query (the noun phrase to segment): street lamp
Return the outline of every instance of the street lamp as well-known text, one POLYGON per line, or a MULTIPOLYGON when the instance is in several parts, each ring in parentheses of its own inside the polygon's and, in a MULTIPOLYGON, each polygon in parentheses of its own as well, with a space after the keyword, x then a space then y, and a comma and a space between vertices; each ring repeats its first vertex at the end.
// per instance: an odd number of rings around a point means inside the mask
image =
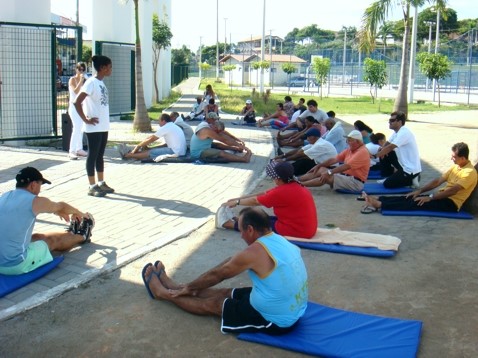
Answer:
MULTIPOLYGON (((265 40, 265 22, 266 4, 266 0, 263 0, 263 27, 262 31, 261 48, 261 61, 264 61, 265 40)), ((264 93, 264 69, 262 65, 261 67, 260 86, 260 94, 264 93)))
POLYGON ((219 77, 219 24, 218 5, 218 1, 220 0, 217 0, 216 8, 217 12, 216 21, 216 79, 220 78, 219 77))
POLYGON ((226 56, 227 50, 227 29, 226 31, 227 22, 228 18, 224 18, 225 30, 225 35, 224 52, 224 56, 226 56))
MULTIPOLYGON (((432 34, 432 28, 435 23, 435 21, 426 21, 425 23, 428 27, 429 25, 429 31, 428 48, 428 53, 431 53, 432 34)), ((429 88, 429 80, 427 76, 426 81, 426 86, 425 90, 427 91, 429 88)))

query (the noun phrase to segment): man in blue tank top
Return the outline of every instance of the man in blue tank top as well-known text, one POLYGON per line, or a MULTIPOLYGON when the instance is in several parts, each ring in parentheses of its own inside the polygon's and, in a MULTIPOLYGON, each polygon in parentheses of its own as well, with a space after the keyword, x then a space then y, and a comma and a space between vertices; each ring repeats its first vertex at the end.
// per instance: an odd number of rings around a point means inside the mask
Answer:
POLYGON ((182 309, 193 314, 218 316, 222 318, 221 332, 263 332, 271 334, 282 334, 291 330, 307 308, 308 292, 307 272, 298 248, 271 230, 268 215, 261 209, 248 207, 242 210, 239 217, 239 226, 243 240, 247 243, 248 247, 200 276, 189 284, 178 285, 167 275, 163 264, 158 260, 153 266, 150 262, 144 267, 142 275, 148 292, 152 298, 170 301, 182 309), (252 287, 238 288, 211 288, 224 280, 238 275, 246 270, 252 282, 252 287))
POLYGON ((17 275, 29 272, 53 260, 50 251, 66 251, 79 244, 90 242, 91 233, 94 223, 92 216, 88 213, 84 213, 64 202, 54 202, 46 198, 38 196, 43 184, 51 184, 35 167, 25 167, 16 176, 16 189, 5 193, 0 196, 0 227, 3 227, 0 242, 0 274, 11 275, 17 275), (36 217, 39 213, 52 213, 71 223, 66 232, 46 233, 33 233, 36 217))

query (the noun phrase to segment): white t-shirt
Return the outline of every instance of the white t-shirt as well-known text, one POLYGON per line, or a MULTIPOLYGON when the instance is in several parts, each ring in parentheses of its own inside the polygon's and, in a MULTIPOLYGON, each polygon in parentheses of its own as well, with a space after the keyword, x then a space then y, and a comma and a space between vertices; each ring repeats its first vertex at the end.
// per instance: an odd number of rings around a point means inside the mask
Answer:
POLYGON ((88 133, 97 132, 105 132, 109 131, 110 124, 109 109, 109 102, 108 91, 103 81, 100 80, 95 77, 90 77, 84 84, 81 89, 80 93, 83 92, 88 94, 82 103, 82 107, 85 115, 89 118, 98 118, 99 122, 94 125, 83 123, 83 131, 88 133))
POLYGON ((185 156, 187 148, 185 136, 183 130, 177 125, 172 122, 169 122, 159 128, 154 135, 159 138, 164 138, 165 141, 168 147, 173 150, 174 153, 180 156, 185 156))
POLYGON ((389 143, 396 145, 395 151, 397 155, 398 160, 404 171, 409 174, 416 174, 421 172, 421 165, 419 153, 418 148, 415 137, 411 131, 407 127, 402 126, 398 132, 394 132, 390 138, 389 143))
POLYGON ((337 152, 333 144, 321 138, 319 138, 313 145, 309 144, 303 147, 304 154, 308 156, 309 158, 314 160, 316 164, 318 164, 336 156, 337 156, 337 152))
POLYGON ((326 112, 318 108, 316 112, 312 112, 307 109, 298 117, 302 120, 305 120, 306 117, 311 116, 316 119, 319 123, 322 123, 329 118, 326 112))
POLYGON ((175 121, 174 123, 182 129, 184 134, 187 146, 189 147, 191 138, 194 132, 191 126, 183 121, 181 117, 178 117, 175 121))
MULTIPOLYGON (((372 155, 376 155, 377 153, 380 149, 381 148, 380 145, 379 145, 371 142, 366 144, 365 145, 371 156, 372 155)), ((371 158, 370 161, 370 165, 371 167, 379 163, 380 161, 380 159, 376 158, 371 158)))

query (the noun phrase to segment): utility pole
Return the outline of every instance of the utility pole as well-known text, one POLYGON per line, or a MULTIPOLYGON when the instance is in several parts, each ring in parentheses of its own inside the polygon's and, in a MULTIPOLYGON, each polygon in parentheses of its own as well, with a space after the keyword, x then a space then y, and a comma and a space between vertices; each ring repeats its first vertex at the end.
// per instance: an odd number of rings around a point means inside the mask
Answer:
MULTIPOLYGON (((265 43, 265 20, 266 4, 266 0, 263 0, 263 27, 262 31, 261 48, 261 61, 264 61, 265 43)), ((261 65, 260 87, 260 93, 263 94, 264 92, 264 69, 261 65)))
MULTIPOLYGON (((441 9, 437 8, 437 12, 436 29, 436 33, 435 50, 435 54, 439 53, 438 52, 439 46, 439 38, 440 20, 440 10, 441 9)), ((434 78, 433 83, 433 101, 435 101, 436 85, 436 81, 434 78)))
POLYGON ((226 56, 227 50, 227 22, 228 18, 224 18, 225 30, 225 35, 224 52, 224 56, 226 56))
POLYGON ((414 6, 414 13, 412 33, 411 49, 410 58, 410 64, 408 90, 408 103, 413 103, 413 98, 415 75, 415 65, 416 51, 417 35, 418 11, 417 6, 414 6))
MULTIPOLYGON (((428 48, 428 53, 431 53, 432 34, 432 27, 434 23, 433 21, 427 21, 426 23, 429 27, 429 31, 428 48)), ((429 80, 427 76, 426 81, 426 91, 428 90, 429 86, 429 80)))
POLYGON ((200 36, 200 40, 199 55, 199 73, 200 81, 202 78, 202 70, 201 66, 202 62, 202 36, 200 36))
POLYGON ((216 17, 216 79, 219 79, 219 24, 218 5, 218 1, 220 0, 217 0, 216 9, 217 16, 216 17))
POLYGON ((343 56, 343 69, 342 82, 342 86, 344 86, 345 82, 345 73, 346 55, 346 50, 347 32, 347 28, 345 27, 343 27, 344 33, 344 39, 343 56))

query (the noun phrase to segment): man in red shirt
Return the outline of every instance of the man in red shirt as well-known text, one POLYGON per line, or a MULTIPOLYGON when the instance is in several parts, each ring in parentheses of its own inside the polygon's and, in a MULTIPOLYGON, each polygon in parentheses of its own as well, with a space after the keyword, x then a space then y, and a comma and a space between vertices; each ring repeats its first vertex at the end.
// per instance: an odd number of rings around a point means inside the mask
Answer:
POLYGON ((262 193, 239 197, 229 200, 220 207, 216 215, 216 227, 221 228, 239 230, 238 223, 230 209, 239 205, 246 206, 257 206, 261 205, 269 208, 273 208, 274 216, 270 216, 271 226, 274 232, 284 236, 291 236, 308 239, 312 238, 316 233, 318 225, 318 220, 316 208, 312 195, 309 190, 296 181, 294 174, 294 167, 288 162, 271 162, 266 168, 266 173, 274 180, 276 187, 262 193))
POLYGON ((356 130, 352 130, 346 137, 349 148, 345 149, 335 157, 321 163, 312 168, 308 173, 298 178, 301 183, 307 187, 320 186, 327 184, 335 190, 342 189, 356 191, 361 191, 368 176, 370 165, 370 156, 368 151, 364 145, 361 133, 356 130), (337 163, 343 163, 332 168, 331 166, 337 163))

